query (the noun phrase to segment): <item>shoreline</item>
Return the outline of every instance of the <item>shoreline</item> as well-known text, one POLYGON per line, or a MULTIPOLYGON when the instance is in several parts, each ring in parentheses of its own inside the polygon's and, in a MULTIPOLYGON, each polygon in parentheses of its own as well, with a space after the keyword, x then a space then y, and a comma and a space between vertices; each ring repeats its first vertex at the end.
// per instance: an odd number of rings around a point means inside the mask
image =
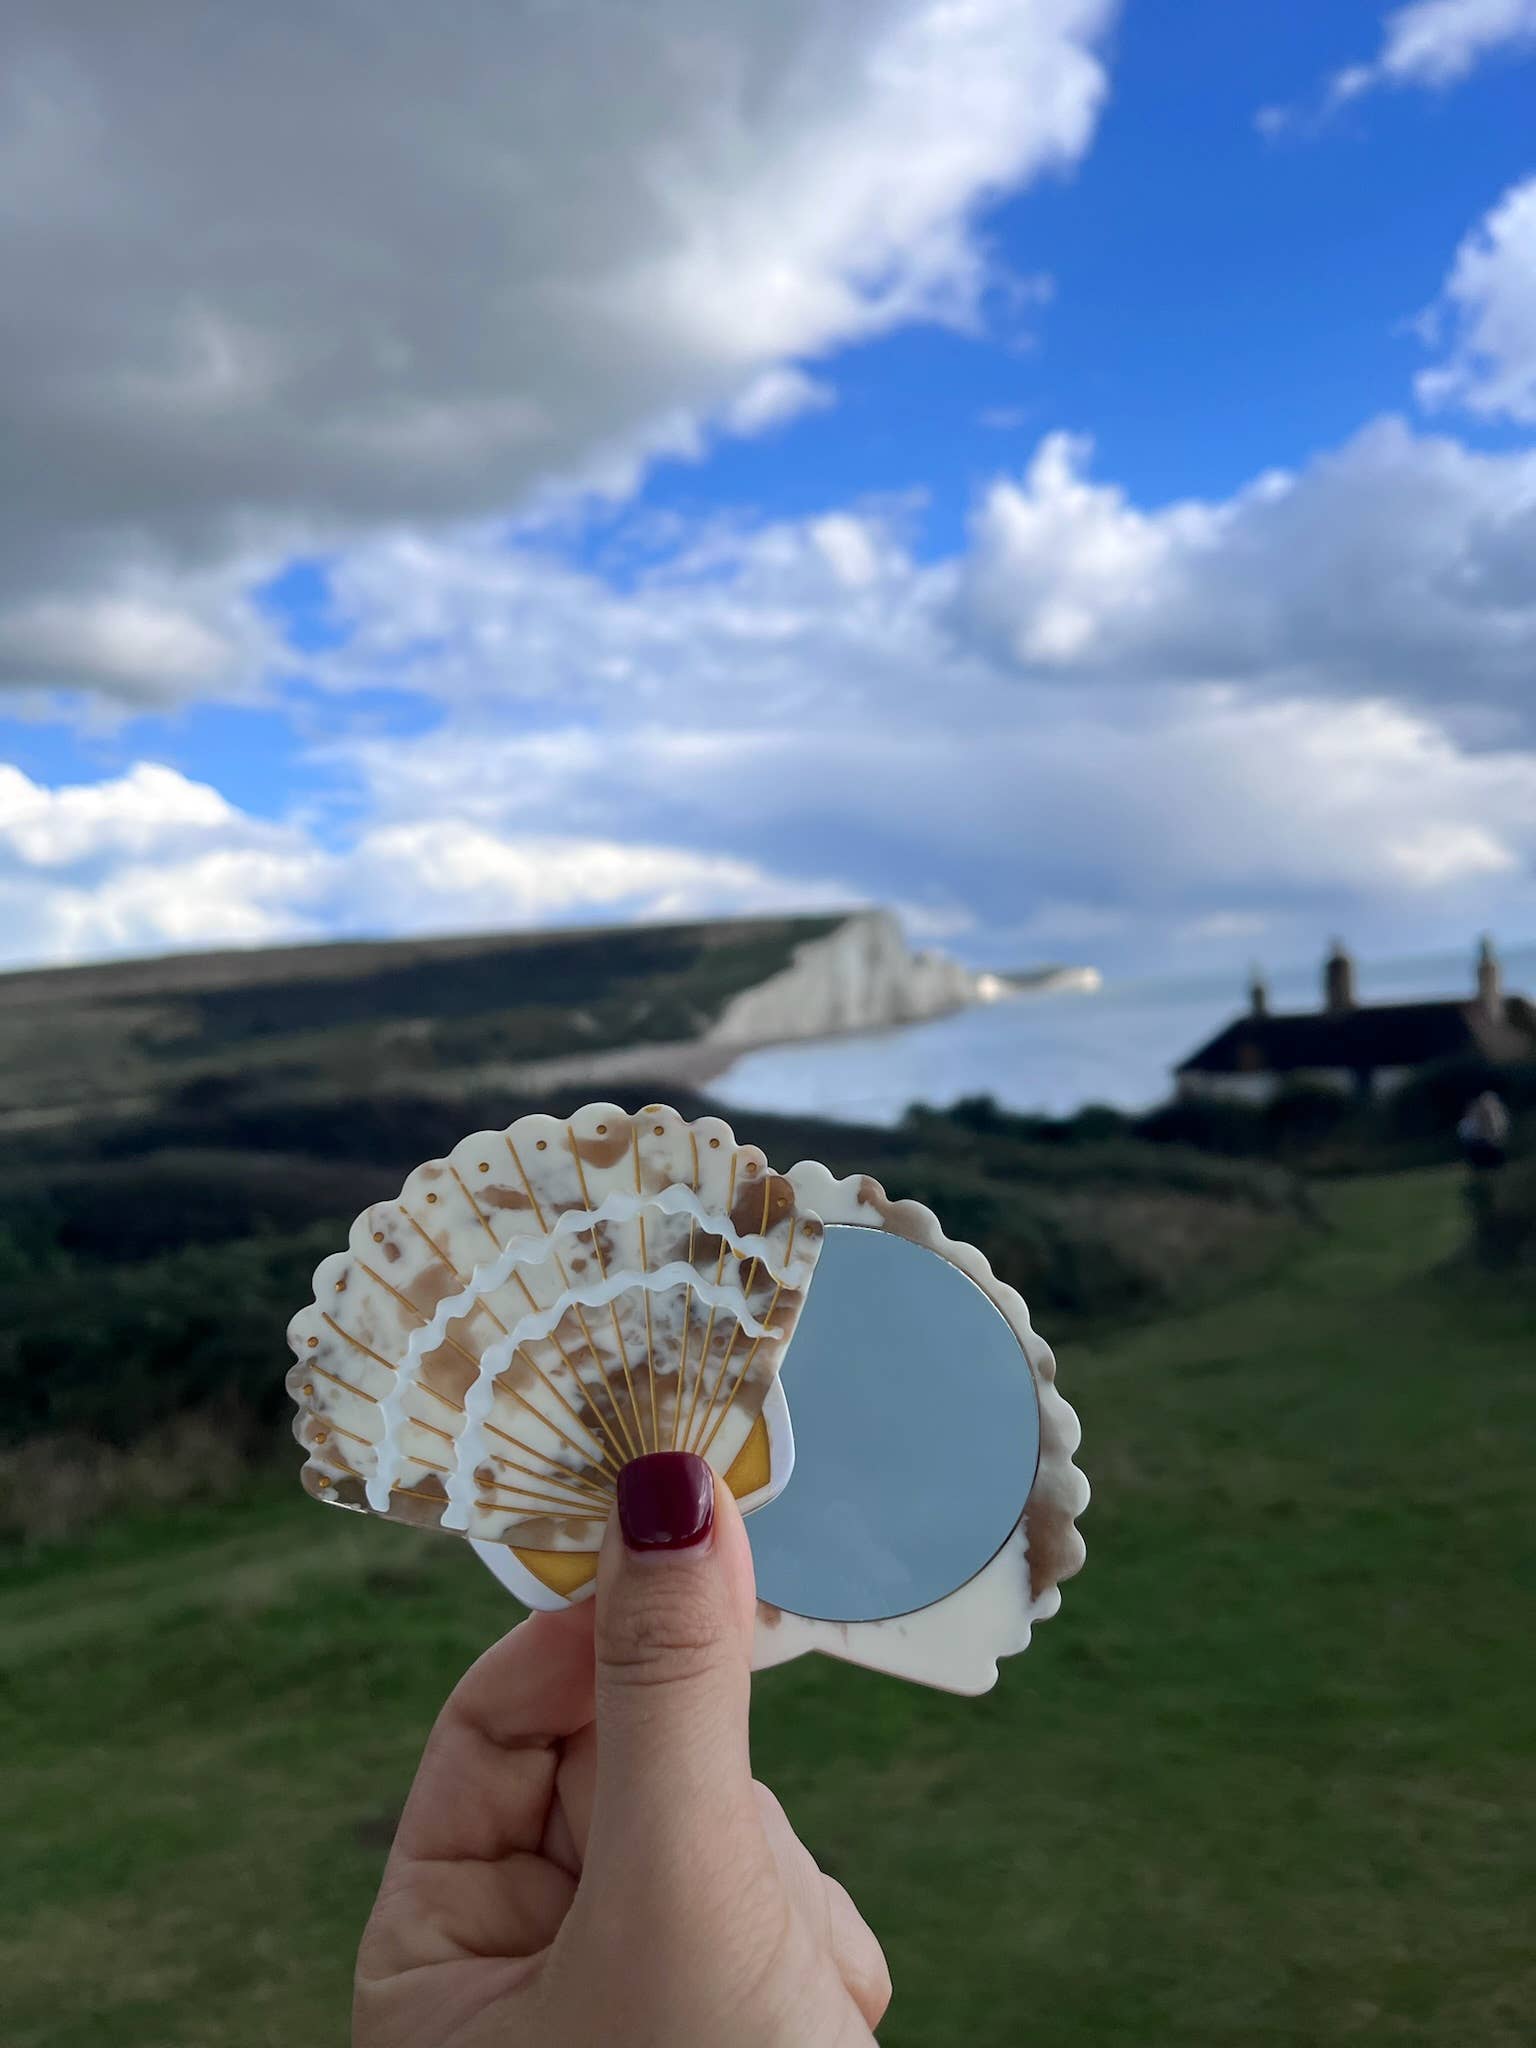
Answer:
POLYGON ((993 1007, 989 1001, 950 1005, 918 1016, 895 1019, 880 1025, 861 1025, 828 1032, 727 1042, 708 1039, 658 1042, 506 1065, 495 1064, 479 1070, 481 1075, 517 1094, 542 1086, 569 1086, 638 1078, 680 1082, 702 1093, 745 1059, 764 1052, 837 1045, 864 1038, 882 1039, 978 1009, 993 1007))

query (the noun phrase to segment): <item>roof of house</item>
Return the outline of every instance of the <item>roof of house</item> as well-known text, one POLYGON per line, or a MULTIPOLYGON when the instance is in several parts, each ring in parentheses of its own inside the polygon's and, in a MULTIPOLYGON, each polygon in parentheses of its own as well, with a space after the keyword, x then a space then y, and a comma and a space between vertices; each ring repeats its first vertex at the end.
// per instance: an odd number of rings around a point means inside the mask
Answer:
POLYGON ((1235 1020, 1178 1066, 1178 1072, 1235 1073, 1289 1073, 1314 1070, 1365 1072, 1380 1068, 1413 1067, 1474 1052, 1496 1061, 1529 1059, 1536 1055, 1536 1007, 1519 996, 1507 999, 1503 1023, 1490 1021, 1476 1001, 1432 1001, 1357 1007, 1341 1013, 1247 1014, 1235 1020))

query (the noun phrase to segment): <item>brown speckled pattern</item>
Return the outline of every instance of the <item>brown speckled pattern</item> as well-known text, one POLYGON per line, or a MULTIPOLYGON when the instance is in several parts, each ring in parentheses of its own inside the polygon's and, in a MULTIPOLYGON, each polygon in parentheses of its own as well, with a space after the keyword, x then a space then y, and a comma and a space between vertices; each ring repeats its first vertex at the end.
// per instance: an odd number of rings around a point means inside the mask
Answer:
POLYGON ((532 1314, 620 1273, 650 1273, 679 1260, 706 1282, 739 1287, 753 1316, 779 1334, 753 1340, 727 1306, 707 1304, 692 1287, 626 1291, 609 1304, 569 1306, 547 1335, 526 1339, 496 1380, 467 1535, 541 1549, 596 1549, 620 1465, 641 1451, 678 1445, 698 1449, 723 1473, 739 1451, 775 1376, 820 1248, 821 1225, 756 1148, 741 1146, 720 1118, 689 1122, 662 1105, 632 1117, 610 1104, 591 1104, 568 1120, 531 1116, 500 1132, 477 1132, 411 1174, 397 1200, 375 1204, 356 1219, 346 1248, 320 1264, 313 1301, 290 1324, 295 1433, 306 1452, 305 1488, 322 1500, 361 1507, 383 1433, 381 1408, 416 1332, 515 1238, 540 1252, 448 1324, 443 1342, 424 1359, 399 1441, 403 1459, 391 1496, 390 1518, 439 1527, 480 1358, 532 1314), (595 1210, 611 1195, 653 1197, 677 1185, 693 1190, 710 1214, 729 1217, 734 1238, 766 1237, 767 1259, 742 1256, 690 1217, 653 1208, 562 1234, 554 1230, 561 1216, 595 1210))

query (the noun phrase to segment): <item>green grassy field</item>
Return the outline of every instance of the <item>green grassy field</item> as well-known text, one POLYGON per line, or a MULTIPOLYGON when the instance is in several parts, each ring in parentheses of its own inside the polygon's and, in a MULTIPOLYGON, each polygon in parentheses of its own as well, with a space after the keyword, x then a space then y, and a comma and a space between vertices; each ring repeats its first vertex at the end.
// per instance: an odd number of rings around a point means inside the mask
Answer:
MULTIPOLYGON (((1090 1563, 1055 1619, 984 1701, 953 1700, 813 1659, 758 1682, 755 1759, 820 1859, 847 1883, 888 1946, 897 1994, 881 2040, 911 2048, 1383 2043, 1499 2048, 1530 2040, 1536 1973, 1528 1916, 1536 1880, 1536 1532, 1530 1510, 1536 1322, 1531 1296, 1445 1266, 1465 1231, 1456 1176, 1439 1171, 1338 1185, 1324 1194, 1329 1227, 1240 1296, 1062 1353, 1062 1383, 1084 1417, 1090 1563)), ((0 1592, 0 1703, 8 1768, 0 1798, 0 1972, 7 2048, 282 2048, 344 2042, 351 1954, 416 1752, 440 1697, 509 1613, 488 1575, 456 1544, 317 1510, 294 1487, 174 1519, 120 1524, 8 1570, 0 1592)))

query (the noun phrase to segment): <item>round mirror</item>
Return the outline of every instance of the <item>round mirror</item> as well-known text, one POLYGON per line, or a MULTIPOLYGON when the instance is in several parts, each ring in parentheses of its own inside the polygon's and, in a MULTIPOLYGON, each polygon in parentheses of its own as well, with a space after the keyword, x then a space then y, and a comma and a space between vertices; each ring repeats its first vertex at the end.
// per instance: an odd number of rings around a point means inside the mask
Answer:
POLYGON ((946 1257, 882 1230, 832 1223, 781 1373, 797 1445, 794 1472, 784 1493, 748 1520, 760 1599, 796 1614, 838 1622, 883 1620, 931 1605, 970 1579, 1000 1550, 1022 1514, 1039 1460, 1039 1415, 1033 1379, 1016 1333, 989 1296, 946 1257))

